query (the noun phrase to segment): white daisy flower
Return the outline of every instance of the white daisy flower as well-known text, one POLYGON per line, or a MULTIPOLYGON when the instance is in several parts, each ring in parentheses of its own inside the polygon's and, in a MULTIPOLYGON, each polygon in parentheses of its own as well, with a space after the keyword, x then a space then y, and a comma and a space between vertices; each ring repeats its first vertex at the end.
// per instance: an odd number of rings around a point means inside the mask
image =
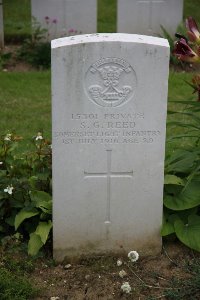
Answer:
POLYGON ((137 251, 130 251, 128 254, 128 258, 129 258, 131 262, 135 262, 139 259, 139 255, 137 251))
POLYGON ((130 287, 129 282, 124 282, 121 287, 121 290, 125 293, 129 294, 131 291, 131 285, 130 287))
POLYGON ((122 278, 126 276, 127 274, 125 270, 121 270, 119 273, 119 276, 122 278))

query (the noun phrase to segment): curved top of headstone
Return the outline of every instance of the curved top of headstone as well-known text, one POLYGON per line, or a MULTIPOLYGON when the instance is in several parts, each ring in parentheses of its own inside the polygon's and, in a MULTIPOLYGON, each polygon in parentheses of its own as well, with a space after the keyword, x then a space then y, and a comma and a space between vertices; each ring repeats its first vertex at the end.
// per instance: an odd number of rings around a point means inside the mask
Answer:
POLYGON ((51 41, 51 45, 52 49, 70 45, 83 44, 88 43, 109 42, 132 42, 142 44, 156 45, 158 46, 169 47, 169 44, 167 39, 155 37, 150 36, 133 34, 115 33, 98 33, 94 34, 78 35, 56 39, 51 41))

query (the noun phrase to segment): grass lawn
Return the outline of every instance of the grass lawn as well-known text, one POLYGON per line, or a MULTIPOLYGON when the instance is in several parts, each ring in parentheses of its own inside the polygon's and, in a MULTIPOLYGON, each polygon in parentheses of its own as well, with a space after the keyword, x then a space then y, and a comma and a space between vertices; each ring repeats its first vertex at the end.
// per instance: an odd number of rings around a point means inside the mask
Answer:
POLYGON ((51 125, 50 84, 50 71, 44 72, 33 72, 19 73, 15 72, 11 73, 0 72, 0 79, 1 83, 0 88, 0 103, 3 108, 0 113, 0 123, 1 133, 13 131, 27 138, 31 138, 34 134, 43 129, 47 138, 51 137, 51 125))
POLYGON ((3 3, 4 25, 5 35, 5 39, 11 41, 17 41, 27 37, 29 34, 30 36, 31 28, 31 11, 30 0, 4 0, 3 3))
POLYGON ((98 32, 116 32, 116 28, 117 10, 117 0, 98 0, 98 32))
MULTIPOLYGON (((0 72, 0 103, 3 108, 0 112, 0 123, 1 133, 5 133, 9 131, 14 131, 18 134, 22 135, 26 138, 30 138, 39 131, 43 130, 45 135, 49 138, 51 137, 51 110, 50 71, 45 71, 41 72, 28 72, 22 73, 13 72, 9 73, 5 72, 0 72)), ((179 73, 171 72, 169 80, 169 100, 187 100, 192 98, 192 88, 183 82, 184 80, 189 81, 192 76, 192 73, 179 73)), ((169 109, 176 109, 178 106, 170 102, 169 109)))
POLYGON ((200 1, 198 0, 184 0, 184 19, 189 16, 192 16, 200 25, 200 1))

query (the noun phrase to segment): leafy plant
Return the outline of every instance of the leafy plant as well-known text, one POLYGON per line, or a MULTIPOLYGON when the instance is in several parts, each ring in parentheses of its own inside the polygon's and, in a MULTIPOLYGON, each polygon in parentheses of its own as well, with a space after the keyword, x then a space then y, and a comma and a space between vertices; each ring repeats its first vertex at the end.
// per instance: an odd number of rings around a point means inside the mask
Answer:
POLYGON ((35 18, 33 18, 32 27, 32 36, 26 39, 19 50, 18 54, 18 58, 25 61, 29 63, 33 66, 36 67, 49 68, 51 63, 51 48, 50 43, 48 40, 48 29, 46 28, 42 28, 40 24, 37 22, 35 18))
POLYGON ((40 132, 36 136, 32 138, 32 144, 29 151, 22 153, 19 152, 19 144, 22 139, 21 137, 10 133, 2 136, 0 142, 0 227, 1 238, 5 236, 5 235, 12 234, 16 231, 23 235, 24 238, 29 237, 28 252, 31 255, 36 255, 41 247, 45 244, 49 236, 52 225, 51 216, 52 218, 51 180, 51 151, 50 142, 46 140, 40 132))
MULTIPOLYGON (((169 126, 178 126, 184 128, 185 133, 170 138, 169 141, 175 139, 180 139, 180 146, 183 139, 190 139, 190 144, 186 147, 180 147, 173 152, 166 155, 165 176, 164 201, 164 216, 162 232, 162 236, 164 236, 175 233, 179 240, 189 247, 200 252, 200 166, 200 119, 199 115, 200 111, 200 76, 195 74, 190 85, 198 95, 197 102, 191 101, 175 101, 184 105, 184 109, 176 112, 171 111, 169 113, 175 116, 175 121, 170 121, 169 126), (185 122, 177 121, 176 118, 177 115, 181 115, 185 117, 185 122)), ((180 36, 180 40, 175 44, 174 54, 181 60, 188 62, 200 62, 200 34, 197 25, 191 17, 187 19, 186 24, 188 31, 188 35, 191 41, 189 45, 185 36, 180 36)))
MULTIPOLYGON (((173 36, 161 25, 160 28, 161 26, 161 30, 162 32, 161 37, 162 37, 168 40, 170 48, 170 63, 173 65, 182 65, 182 67, 184 67, 184 63, 179 60, 173 55, 172 51, 174 47, 175 37, 173 36)), ((185 32, 184 28, 182 24, 180 24, 177 29, 177 31, 181 33, 183 36, 185 33, 185 32)))
MULTIPOLYGON (((38 68, 42 68, 46 69, 50 67, 51 63, 51 46, 49 41, 50 39, 50 33, 52 30, 56 33, 56 29, 57 19, 50 19, 47 15, 45 18, 46 27, 44 29, 37 20, 33 17, 32 24, 32 36, 26 39, 22 45, 18 52, 18 58, 25 61, 33 66, 38 68)), ((81 34, 81 31, 78 31, 72 28, 67 31, 67 30, 63 29, 63 33, 62 36, 69 36, 74 35, 81 34)))
POLYGON ((9 52, 7 52, 7 53, 2 50, 0 50, 0 70, 2 70, 5 66, 6 68, 6 64, 11 58, 12 54, 9 52))

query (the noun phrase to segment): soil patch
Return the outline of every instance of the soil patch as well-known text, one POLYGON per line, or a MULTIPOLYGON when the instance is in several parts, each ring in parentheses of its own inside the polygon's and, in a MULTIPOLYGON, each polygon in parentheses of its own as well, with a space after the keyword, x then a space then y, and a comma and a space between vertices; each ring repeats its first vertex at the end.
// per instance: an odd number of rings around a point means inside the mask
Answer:
POLYGON ((122 265, 117 267, 117 261, 120 257, 112 256, 93 256, 82 258, 77 263, 54 265, 52 258, 38 259, 35 263, 35 268, 29 277, 34 286, 39 287, 40 293, 35 300, 40 300, 51 299, 51 297, 60 297, 53 299, 66 300, 112 300, 135 299, 139 300, 168 299, 180 299, 193 300, 200 299, 200 285, 197 297, 193 295, 184 298, 176 298, 165 296, 175 293, 180 290, 182 283, 184 289, 184 282, 192 277, 192 273, 191 267, 194 262, 200 264, 200 253, 197 253, 185 247, 178 242, 171 242, 164 245, 162 252, 158 255, 146 257, 140 257, 138 261, 134 263, 129 262, 127 256, 121 257, 122 265), (124 282, 129 282, 132 289, 130 294, 122 293, 121 286, 124 282), (119 277, 119 272, 123 269, 127 273, 123 278, 119 277))
POLYGON ((34 71, 38 70, 29 64, 24 61, 18 59, 18 52, 21 46, 19 45, 13 44, 15 45, 6 45, 2 53, 5 55, 5 54, 9 54, 10 56, 11 57, 7 59, 3 59, 2 64, 2 70, 5 72, 14 72, 12 71, 19 72, 23 72, 34 71))

